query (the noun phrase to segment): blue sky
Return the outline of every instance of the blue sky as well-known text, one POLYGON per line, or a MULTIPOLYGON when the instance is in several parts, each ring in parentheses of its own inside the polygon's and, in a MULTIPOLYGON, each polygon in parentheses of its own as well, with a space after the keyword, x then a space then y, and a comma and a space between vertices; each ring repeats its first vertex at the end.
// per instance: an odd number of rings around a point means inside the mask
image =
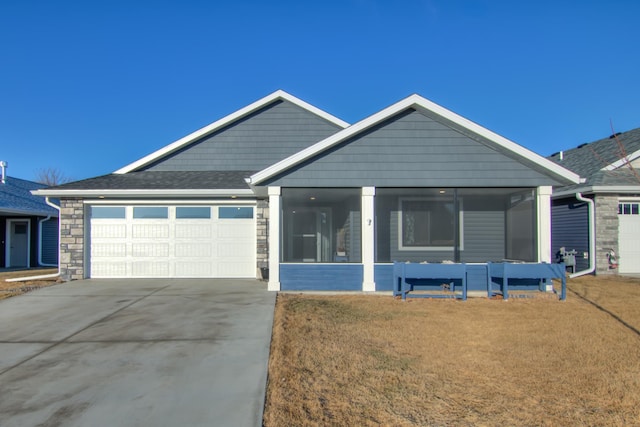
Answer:
POLYGON ((0 5, 0 159, 9 162, 8 175, 34 180, 39 169, 51 167, 76 180, 109 173, 280 88, 348 122, 354 123, 415 92, 544 156, 610 135, 610 119, 618 132, 640 127, 640 25, 640 2, 635 0, 571 1, 428 0, 220 1, 191 0, 169 1, 64 1, 1 0, 0 5))

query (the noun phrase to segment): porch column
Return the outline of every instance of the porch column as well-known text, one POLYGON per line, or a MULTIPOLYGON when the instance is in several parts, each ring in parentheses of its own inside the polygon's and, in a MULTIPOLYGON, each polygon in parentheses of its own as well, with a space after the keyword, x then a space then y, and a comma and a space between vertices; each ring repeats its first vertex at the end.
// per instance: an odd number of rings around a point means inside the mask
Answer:
POLYGON ((538 234, 537 238, 538 242, 538 262, 545 262, 550 263, 552 258, 551 257, 551 200, 552 186, 541 186, 537 188, 537 226, 538 234))
POLYGON ((375 248, 375 203, 374 199, 375 193, 375 187, 362 187, 362 213, 361 217, 362 241, 363 284, 362 291, 376 291, 374 276, 375 248))
POLYGON ((280 257, 280 245, 281 203, 281 187, 268 187, 269 203, 269 235, 268 239, 269 251, 268 259, 269 267, 269 274, 268 291, 280 291, 279 271, 280 257))

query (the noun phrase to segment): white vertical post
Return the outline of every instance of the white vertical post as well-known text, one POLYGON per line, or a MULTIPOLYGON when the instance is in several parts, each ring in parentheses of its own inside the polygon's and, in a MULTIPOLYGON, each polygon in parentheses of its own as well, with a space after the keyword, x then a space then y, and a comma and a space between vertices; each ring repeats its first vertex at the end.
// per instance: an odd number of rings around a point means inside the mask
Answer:
POLYGON ((551 202, 552 186, 541 186, 537 188, 537 226, 538 234, 537 238, 538 242, 538 262, 551 262, 551 202))
POLYGON ((374 274, 375 250, 375 187, 362 187, 362 211, 361 218, 362 240, 363 283, 362 288, 363 291, 376 291, 374 274))
POLYGON ((268 236, 269 246, 268 250, 269 252, 269 274, 268 291, 280 291, 279 267, 280 261, 280 239, 281 235, 280 231, 281 217, 281 187, 268 187, 269 203, 269 238, 268 236))

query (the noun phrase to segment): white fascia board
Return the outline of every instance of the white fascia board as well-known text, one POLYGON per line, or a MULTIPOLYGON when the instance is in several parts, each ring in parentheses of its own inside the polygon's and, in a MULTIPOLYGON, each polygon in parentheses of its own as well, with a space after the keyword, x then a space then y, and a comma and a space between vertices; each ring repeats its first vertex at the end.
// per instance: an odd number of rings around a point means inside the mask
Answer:
POLYGON ((594 194, 592 193, 605 194, 640 194, 640 185, 635 186, 631 185, 632 186, 589 186, 579 187, 574 189, 555 192, 555 190, 552 195, 552 198, 560 198, 573 195, 577 193, 594 194))
POLYGON ((33 211, 14 209, 0 208, 0 215, 14 215, 37 216, 41 216, 45 217, 49 216, 58 218, 57 212, 33 211))
POLYGON ((449 110, 434 103, 419 95, 414 94, 323 140, 310 147, 295 154, 251 176, 250 180, 251 184, 256 185, 265 180, 276 175, 289 168, 304 161, 325 150, 409 108, 420 108, 430 111, 495 143, 518 155, 533 161, 554 174, 561 176, 574 183, 581 183, 580 176, 559 165, 473 122, 449 110))
POLYGON ((255 197, 254 191, 248 189, 175 189, 145 190, 141 189, 123 190, 87 190, 79 189, 77 190, 37 190, 31 193, 39 196, 62 197, 98 197, 102 196, 107 197, 187 197, 191 196, 196 197, 229 197, 233 196, 242 197, 255 197))
POLYGON ((291 95, 281 90, 279 90, 267 96, 196 131, 142 158, 124 167, 117 170, 112 173, 119 174, 124 174, 130 172, 155 161, 175 151, 180 149, 196 140, 230 124, 256 111, 277 100, 285 100, 313 113, 322 118, 343 128, 347 127, 349 124, 334 116, 291 95))
POLYGON ((613 163, 610 164, 602 168, 601 170, 605 171, 609 171, 617 169, 640 158, 640 150, 639 150, 623 158, 622 158, 613 163))

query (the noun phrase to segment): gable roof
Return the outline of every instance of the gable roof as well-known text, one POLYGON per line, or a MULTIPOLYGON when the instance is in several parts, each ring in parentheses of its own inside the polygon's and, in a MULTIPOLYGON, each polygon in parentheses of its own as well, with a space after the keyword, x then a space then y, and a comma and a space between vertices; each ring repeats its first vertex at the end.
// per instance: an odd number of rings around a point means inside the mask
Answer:
POLYGON ((7 176, 4 184, 0 183, 0 214, 13 214, 43 216, 58 216, 58 211, 52 207, 46 204, 45 199, 34 195, 29 191, 46 187, 46 185, 34 182, 11 177, 7 176))
POLYGON ((287 101, 312 113, 342 128, 348 127, 348 123, 281 90, 278 90, 267 96, 196 131, 134 162, 115 171, 114 174, 123 174, 138 170, 143 167, 156 162, 160 159, 180 150, 204 137, 221 129, 277 101, 287 101))
POLYGON ((437 115, 472 134, 479 136, 522 159, 527 162, 532 162, 549 174, 559 177, 569 183, 580 183, 579 175, 477 124, 418 95, 414 94, 354 124, 349 127, 330 136, 312 146, 297 153, 253 175, 249 179, 250 185, 259 185, 267 180, 276 176, 295 166, 300 164, 377 125, 408 109, 425 110, 437 115))
POLYGON ((626 164, 627 160, 632 161, 640 157, 640 127, 623 133, 621 133, 589 143, 579 145, 579 146, 565 151, 552 154, 549 158, 558 164, 579 174, 585 177, 589 177, 597 173, 602 170, 614 170, 626 164), (622 150, 618 144, 618 140, 622 147, 622 150))

